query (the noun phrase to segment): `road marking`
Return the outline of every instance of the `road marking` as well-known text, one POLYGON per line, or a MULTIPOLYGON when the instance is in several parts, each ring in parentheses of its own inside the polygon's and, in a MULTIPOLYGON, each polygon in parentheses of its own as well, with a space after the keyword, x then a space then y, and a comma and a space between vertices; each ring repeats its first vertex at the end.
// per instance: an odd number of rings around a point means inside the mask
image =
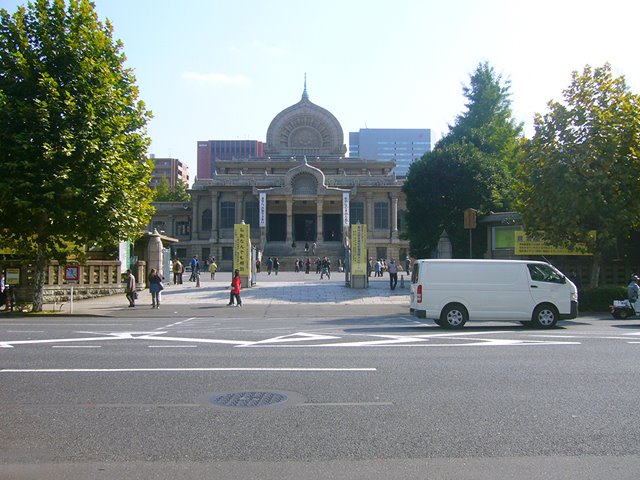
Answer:
POLYGON ((194 368, 115 368, 109 369, 105 368, 49 369, 0 369, 0 373, 127 373, 150 372, 375 372, 378 368, 339 368, 317 367, 213 367, 198 367, 194 368))
POLYGON ((324 340, 336 339, 341 338, 336 336, 321 335, 299 332, 293 334, 275 337, 267 339, 254 342, 249 342, 245 345, 241 345, 244 347, 250 347, 255 345, 270 344, 293 342, 307 341, 324 340))
POLYGON ((148 348, 197 348, 197 345, 149 345, 148 348))
POLYGON ((74 345, 55 345, 50 348, 53 348, 97 348, 101 348, 101 346, 92 346, 86 345, 82 346, 74 345))

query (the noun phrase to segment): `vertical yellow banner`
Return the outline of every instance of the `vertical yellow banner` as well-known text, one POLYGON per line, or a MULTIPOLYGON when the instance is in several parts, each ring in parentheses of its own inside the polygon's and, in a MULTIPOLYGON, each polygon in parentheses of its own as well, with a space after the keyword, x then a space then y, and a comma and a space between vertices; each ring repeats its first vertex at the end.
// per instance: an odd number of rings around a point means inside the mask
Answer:
POLYGON ((238 269, 241 275, 249 275, 250 269, 250 260, 251 256, 250 245, 250 224, 234 224, 234 270, 238 269))
POLYGON ((367 275, 367 243, 366 230, 367 232, 366 224, 356 224, 351 226, 351 275, 367 275))

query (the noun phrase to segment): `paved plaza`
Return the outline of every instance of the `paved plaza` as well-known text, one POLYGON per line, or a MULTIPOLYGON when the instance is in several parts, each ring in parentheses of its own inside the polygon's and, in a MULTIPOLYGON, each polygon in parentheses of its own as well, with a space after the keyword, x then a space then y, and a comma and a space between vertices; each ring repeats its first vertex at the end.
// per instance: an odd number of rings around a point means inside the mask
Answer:
MULTIPOLYGON (((395 305, 408 308, 410 284, 405 274, 399 274, 399 280, 395 290, 390 289, 388 274, 383 277, 369 277, 369 287, 364 289, 356 289, 346 286, 344 273, 333 272, 330 279, 320 279, 320 275, 313 273, 280 272, 278 275, 261 272, 257 276, 255 285, 250 288, 243 288, 241 294, 244 306, 255 305, 318 304, 351 305, 395 305)), ((221 272, 216 274, 215 280, 211 280, 209 272, 201 275, 200 287, 196 287, 194 282, 188 282, 189 274, 185 272, 183 285, 167 284, 162 293, 162 306, 180 305, 215 304, 223 305, 228 302, 231 277, 231 272, 221 272)), ((127 307, 127 301, 124 294, 74 301, 73 314, 107 315, 110 309, 119 310, 127 307)), ((151 297, 148 289, 140 290, 135 309, 151 307, 151 297)), ((69 304, 62 305, 62 312, 69 312, 69 304)), ((47 310, 52 305, 47 304, 47 310)))

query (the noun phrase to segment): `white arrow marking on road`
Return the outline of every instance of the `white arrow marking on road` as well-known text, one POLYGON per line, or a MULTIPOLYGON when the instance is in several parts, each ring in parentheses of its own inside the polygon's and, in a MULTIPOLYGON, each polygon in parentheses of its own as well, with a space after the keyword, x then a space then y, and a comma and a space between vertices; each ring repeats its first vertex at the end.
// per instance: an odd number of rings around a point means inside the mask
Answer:
POLYGON ((322 335, 312 334, 300 332, 293 334, 280 336, 254 342, 247 342, 247 345, 242 346, 250 346, 266 344, 282 343, 291 342, 322 340, 327 340, 341 338, 336 336, 322 335))

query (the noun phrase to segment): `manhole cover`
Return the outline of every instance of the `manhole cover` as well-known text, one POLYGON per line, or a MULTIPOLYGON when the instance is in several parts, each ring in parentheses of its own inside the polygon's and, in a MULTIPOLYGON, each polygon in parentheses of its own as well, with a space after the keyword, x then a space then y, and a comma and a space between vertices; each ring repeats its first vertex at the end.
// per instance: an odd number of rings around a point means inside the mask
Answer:
POLYGON ((288 396, 284 393, 263 391, 264 392, 234 392, 217 395, 211 398, 211 403, 220 406, 240 408, 253 408, 266 407, 281 404, 288 400, 288 396))

